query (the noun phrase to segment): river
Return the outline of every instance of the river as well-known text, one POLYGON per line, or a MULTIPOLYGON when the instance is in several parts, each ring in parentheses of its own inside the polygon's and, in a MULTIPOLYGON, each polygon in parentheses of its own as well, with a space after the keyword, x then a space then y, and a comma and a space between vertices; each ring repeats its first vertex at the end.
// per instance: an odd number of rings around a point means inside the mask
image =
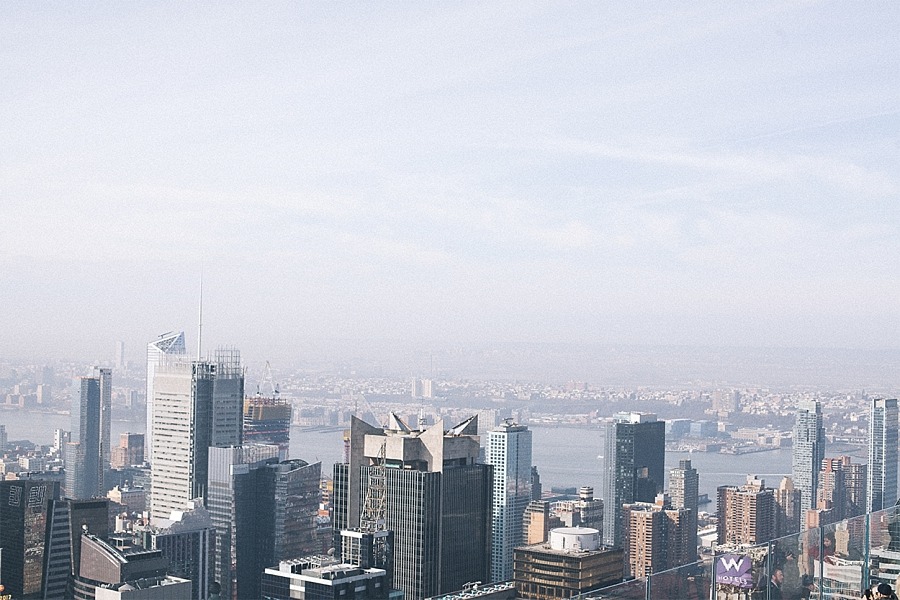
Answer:
MULTIPOLYGON (((530 426, 533 433, 533 463, 537 464, 543 488, 593 486, 598 497, 602 497, 603 485, 605 436, 602 429, 546 426, 530 426)), ((681 459, 690 459, 699 473, 700 494, 706 493, 713 502, 719 485, 738 485, 744 483, 748 474, 754 474, 766 480, 767 486, 776 487, 784 475, 791 474, 791 450, 787 448, 741 455, 695 452, 666 452, 666 470, 676 467, 681 459)), ((313 430, 292 426, 290 452, 292 458, 300 458, 310 462, 321 461, 323 473, 331 473, 333 463, 343 460, 343 443, 341 430, 313 430)), ((9 440, 27 439, 40 444, 51 444, 54 430, 58 428, 70 429, 69 415, 61 415, 2 410, 0 414, 0 423, 5 424, 9 440)), ((114 444, 119 434, 127 431, 144 432, 144 421, 122 421, 114 420, 111 429, 114 444)), ((865 448, 851 452, 855 461, 865 462, 865 448)), ((714 509, 714 505, 707 505, 707 510, 714 509)))

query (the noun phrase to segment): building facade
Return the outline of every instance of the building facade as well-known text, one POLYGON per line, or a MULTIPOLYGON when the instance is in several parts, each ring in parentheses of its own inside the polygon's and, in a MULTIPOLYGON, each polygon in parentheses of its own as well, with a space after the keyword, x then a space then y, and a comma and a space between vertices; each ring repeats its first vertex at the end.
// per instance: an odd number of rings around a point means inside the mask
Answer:
POLYGON ((878 511, 894 505, 897 501, 898 491, 897 485, 898 479, 898 404, 896 399, 876 399, 871 401, 869 419, 868 475, 867 494, 867 512, 878 511))
POLYGON ((186 350, 184 332, 169 332, 159 336, 157 340, 149 343, 147 347, 146 407, 147 438, 145 442, 145 453, 147 460, 152 462, 153 436, 151 425, 154 421, 154 386, 156 369, 165 356, 185 356, 186 350))
POLYGON ((82 534, 89 533, 102 537, 108 536, 109 530, 109 502, 101 499, 78 500, 68 499, 50 500, 48 511, 48 521, 44 547, 44 568, 43 597, 47 600, 73 597, 73 578, 79 576, 82 534))
POLYGON ((152 434, 155 446, 152 468, 151 518, 164 520, 172 511, 180 510, 190 499, 207 496, 209 448, 239 446, 242 438, 242 405, 244 393, 244 377, 239 352, 230 349, 217 351, 215 361, 193 361, 169 359, 155 365, 152 434))
POLYGON ((35 596, 41 593, 44 571, 44 549, 51 502, 59 498, 59 483, 39 480, 0 481, 0 547, 2 551, 2 561, 0 565, 0 581, 12 597, 35 596))
POLYGON ((599 531, 589 528, 559 528, 551 531, 548 542, 516 548, 514 562, 514 580, 518 597, 543 600, 554 600, 573 596, 611 585, 623 579, 623 551, 619 549, 606 549, 601 546, 599 531))
POLYGON ((513 561, 513 549, 523 543, 523 515, 531 499, 532 459, 532 433, 527 427, 508 421, 489 432, 485 453, 485 462, 493 466, 492 539, 491 582, 509 581, 512 577, 513 561))
POLYGON ((279 449, 279 459, 284 460, 288 459, 290 442, 290 427, 292 415, 292 405, 284 399, 273 397, 249 397, 244 399, 243 412, 243 443, 252 444, 278 445, 279 449))
POLYGON ((393 594, 386 571, 374 568, 364 569, 355 565, 343 563, 331 557, 319 556, 311 556, 288 561, 281 561, 277 568, 266 568, 263 574, 260 599, 266 600, 377 600, 401 597, 403 594, 393 594))
POLYGON ((618 413, 608 425, 606 435, 606 453, 607 469, 605 481, 603 542, 606 546, 621 547, 624 532, 621 516, 621 505, 637 502, 654 502, 657 494, 664 489, 665 421, 658 421, 655 414, 629 413, 618 413))
POLYGON ((670 470, 669 483, 669 494, 672 509, 688 509, 692 511, 686 516, 689 520, 684 526, 692 537, 694 561, 696 557, 696 551, 697 545, 696 540, 698 528, 697 523, 699 511, 699 475, 697 470, 692 467, 690 459, 683 459, 679 461, 679 466, 670 470))
POLYGON ((127 432, 120 434, 118 445, 113 447, 111 453, 110 465, 114 469, 124 469, 133 465, 140 465, 144 463, 145 434, 127 432))
POLYGON ((717 538, 718 544, 743 544, 754 545, 764 543, 774 538, 775 524, 775 497, 772 489, 766 488, 764 480, 749 476, 745 486, 720 486, 717 490, 717 538))
POLYGON ((378 481, 383 490, 370 497, 384 495, 377 511, 383 514, 384 528, 393 532, 393 587, 404 592, 407 600, 417 600, 460 589, 468 582, 487 581, 490 576, 492 466, 477 463, 479 452, 476 416, 446 431, 442 421, 427 429, 413 429, 392 413, 389 428, 374 427, 353 416, 351 423, 348 464, 335 464, 334 495, 334 520, 337 551, 340 547, 340 530, 358 530, 370 482, 378 481))
POLYGON ((799 532, 800 518, 800 493, 794 488, 792 479, 789 477, 783 477, 777 489, 773 490, 775 498, 775 512, 774 533, 775 537, 782 537, 799 532))
POLYGON ((216 554, 215 579, 221 586, 221 597, 225 599, 258 598, 260 594, 259 584, 261 575, 266 566, 276 564, 274 552, 274 535, 270 527, 274 508, 274 485, 269 481, 266 465, 278 464, 278 447, 270 445, 256 445, 209 449, 209 482, 207 507, 216 532, 216 554))
POLYGON ((75 499, 85 499, 105 496, 106 490, 104 475, 110 464, 111 387, 112 371, 108 369, 98 369, 96 376, 80 378, 77 407, 73 406, 73 426, 77 414, 77 426, 72 433, 72 441, 67 444, 66 483, 66 496, 75 499))
POLYGON ((816 495, 820 468, 825 456, 825 439, 821 403, 817 401, 801 401, 797 410, 793 432, 792 469, 792 477, 795 488, 800 492, 800 509, 802 515, 807 510, 816 508, 816 495))
POLYGON ((215 566, 215 528, 210 515, 199 498, 188 503, 182 510, 172 512, 169 521, 164 527, 145 526, 135 532, 142 546, 149 550, 157 550, 169 561, 167 574, 190 581, 190 597, 194 600, 207 600, 210 595, 210 584, 214 582, 215 566))
POLYGON ((696 560, 696 532, 691 533, 689 528, 696 522, 691 516, 692 510, 685 508, 674 508, 662 501, 654 504, 646 503, 627 504, 623 506, 623 520, 625 527, 625 534, 623 544, 626 576, 641 577, 687 564, 696 560))

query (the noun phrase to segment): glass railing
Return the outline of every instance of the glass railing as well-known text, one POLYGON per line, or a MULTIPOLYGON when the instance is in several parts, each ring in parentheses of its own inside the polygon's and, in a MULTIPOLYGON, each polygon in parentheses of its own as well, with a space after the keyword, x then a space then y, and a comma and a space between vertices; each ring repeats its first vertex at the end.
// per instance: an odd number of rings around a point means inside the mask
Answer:
POLYGON ((855 517, 774 540, 764 544, 717 552, 693 563, 577 596, 585 600, 770 600, 778 598, 807 597, 820 600, 857 600, 863 596, 863 590, 884 582, 896 588, 900 574, 900 506, 877 512, 855 517), (809 590, 809 596, 801 594, 803 587, 809 590))

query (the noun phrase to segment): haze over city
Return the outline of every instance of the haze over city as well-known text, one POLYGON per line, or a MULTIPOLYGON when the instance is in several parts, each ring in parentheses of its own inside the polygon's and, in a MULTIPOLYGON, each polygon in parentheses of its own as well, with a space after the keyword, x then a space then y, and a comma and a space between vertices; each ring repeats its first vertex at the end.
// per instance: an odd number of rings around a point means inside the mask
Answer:
POLYGON ((163 3, 145 5, 12 3, 0 7, 0 69, 4 74, 0 131, 0 261, 4 326, 0 355, 105 358, 121 338, 138 361, 146 342, 167 329, 195 331, 199 280, 203 278, 206 341, 240 346, 248 360, 287 359, 324 350, 338 359, 365 346, 415 348, 419 359, 437 348, 506 343, 536 343, 896 349, 900 326, 897 315, 898 189, 899 10, 896 4, 784 3, 670 5, 489 3, 407 4, 201 4, 163 3))

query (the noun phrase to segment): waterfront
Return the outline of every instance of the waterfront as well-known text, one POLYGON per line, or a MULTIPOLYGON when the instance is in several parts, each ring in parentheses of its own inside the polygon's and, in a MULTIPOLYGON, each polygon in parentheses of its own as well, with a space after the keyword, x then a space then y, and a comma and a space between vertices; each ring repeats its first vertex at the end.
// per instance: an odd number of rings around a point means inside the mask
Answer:
MULTIPOLYGON (((585 428, 546 426, 531 426, 533 433, 533 461, 538 467, 544 489, 549 491, 551 487, 578 487, 584 485, 593 486, 598 497, 602 497, 603 487, 605 436, 602 428, 585 428)), ((697 452, 666 452, 666 470, 677 466, 680 459, 689 459, 700 474, 700 494, 707 493, 714 504, 706 505, 705 510, 713 510, 717 487, 721 485, 739 485, 745 481, 747 474, 754 474, 766 480, 767 485, 774 487, 791 471, 791 450, 787 448, 742 455, 697 452)), ((290 456, 312 462, 321 461, 323 473, 331 475, 333 463, 343 461, 343 442, 341 429, 316 430, 292 426, 290 456)), ((56 428, 70 429, 70 419, 67 415, 0 410, 0 420, 6 427, 10 440, 27 439, 40 444, 52 444, 53 432, 56 428)), ((113 420, 111 430, 114 444, 120 432, 144 432, 144 422, 113 420)), ((865 462, 865 448, 859 448, 849 453, 858 461, 865 462)), ((828 451, 829 456, 838 453, 828 451)))

